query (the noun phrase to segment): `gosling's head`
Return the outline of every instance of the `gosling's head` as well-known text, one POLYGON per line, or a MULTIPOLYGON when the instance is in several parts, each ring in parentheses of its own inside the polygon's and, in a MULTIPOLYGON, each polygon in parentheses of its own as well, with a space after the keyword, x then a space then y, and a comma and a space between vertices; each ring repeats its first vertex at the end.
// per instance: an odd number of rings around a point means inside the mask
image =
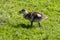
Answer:
POLYGON ((27 14, 28 13, 27 10, 23 9, 18 12, 20 13, 27 14))

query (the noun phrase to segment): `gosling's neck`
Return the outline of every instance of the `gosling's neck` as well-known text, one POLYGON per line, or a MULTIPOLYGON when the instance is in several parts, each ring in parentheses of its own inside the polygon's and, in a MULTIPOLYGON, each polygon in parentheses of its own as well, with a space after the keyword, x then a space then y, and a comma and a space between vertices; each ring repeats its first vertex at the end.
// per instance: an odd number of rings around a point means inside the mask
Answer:
POLYGON ((22 13, 25 15, 27 15, 29 13, 26 11, 22 13))

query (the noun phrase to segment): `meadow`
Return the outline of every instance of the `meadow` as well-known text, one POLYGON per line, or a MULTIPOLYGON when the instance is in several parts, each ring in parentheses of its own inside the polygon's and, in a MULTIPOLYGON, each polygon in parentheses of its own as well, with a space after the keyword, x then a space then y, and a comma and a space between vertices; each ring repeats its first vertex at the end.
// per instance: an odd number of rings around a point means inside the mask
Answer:
POLYGON ((60 40, 60 0, 0 0, 0 40, 60 40), (29 20, 24 19, 24 18, 21 13, 20 15, 19 12, 21 9, 26 9, 30 12, 31 11, 36 11, 41 12, 46 15, 48 16, 48 18, 42 21, 41 24, 42 27, 40 28, 38 28, 38 25, 35 21, 34 24, 31 28, 29 20))

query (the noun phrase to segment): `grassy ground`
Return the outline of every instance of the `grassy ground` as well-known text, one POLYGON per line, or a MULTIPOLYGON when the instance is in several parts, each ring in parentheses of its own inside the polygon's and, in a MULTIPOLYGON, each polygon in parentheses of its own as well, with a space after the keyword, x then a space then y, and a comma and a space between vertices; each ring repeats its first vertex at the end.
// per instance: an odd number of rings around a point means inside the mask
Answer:
POLYGON ((60 0, 0 0, 0 40, 60 40, 60 0), (23 9, 23 8, 28 10, 29 11, 36 11, 41 12, 48 16, 48 18, 47 19, 42 21, 41 23, 42 27, 40 28, 38 28, 38 24, 36 23, 35 22, 33 27, 28 26, 30 25, 30 22, 27 20, 23 18, 23 16, 18 13, 19 11, 19 10, 23 9))

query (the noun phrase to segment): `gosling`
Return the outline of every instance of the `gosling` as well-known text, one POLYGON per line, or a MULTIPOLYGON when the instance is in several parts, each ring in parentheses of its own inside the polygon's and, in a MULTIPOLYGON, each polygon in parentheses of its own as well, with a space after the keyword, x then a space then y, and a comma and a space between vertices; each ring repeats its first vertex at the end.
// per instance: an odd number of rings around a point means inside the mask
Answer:
POLYGON ((23 9, 19 11, 20 15, 22 13, 24 18, 29 20, 31 23, 31 27, 33 24, 33 22, 38 22, 38 26, 41 27, 41 23, 40 25, 42 19, 44 19, 49 18, 47 16, 39 12, 28 12, 27 10, 23 9))

